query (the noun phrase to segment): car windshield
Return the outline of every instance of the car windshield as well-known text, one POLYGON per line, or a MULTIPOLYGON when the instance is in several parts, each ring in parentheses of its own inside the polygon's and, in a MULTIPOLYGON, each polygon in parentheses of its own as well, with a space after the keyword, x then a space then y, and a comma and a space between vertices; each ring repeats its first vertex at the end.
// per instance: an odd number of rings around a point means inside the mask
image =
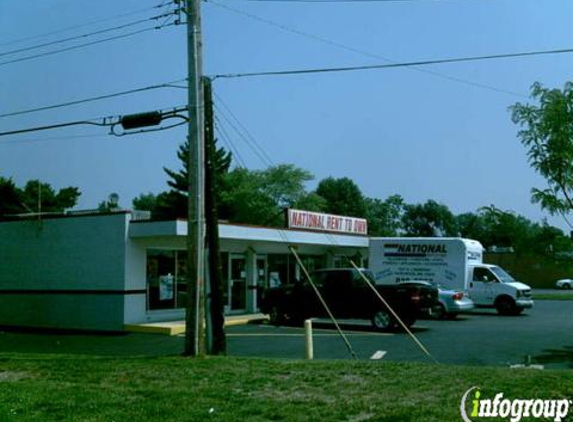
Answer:
POLYGON ((516 280, 509 274, 506 271, 499 267, 490 267, 491 271, 495 274, 502 283, 506 283, 515 282, 516 280))

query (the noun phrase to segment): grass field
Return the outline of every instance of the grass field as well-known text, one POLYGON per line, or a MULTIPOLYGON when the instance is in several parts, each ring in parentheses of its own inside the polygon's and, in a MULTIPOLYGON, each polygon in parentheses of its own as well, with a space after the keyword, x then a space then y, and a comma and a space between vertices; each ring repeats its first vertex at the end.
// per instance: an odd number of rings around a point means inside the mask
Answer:
POLYGON ((13 355, 0 359, 0 421, 305 421, 367 421, 390 422, 429 421, 444 422, 461 420, 459 412, 460 400, 464 392, 473 386, 480 386, 483 398, 502 391, 509 398, 573 398, 573 371, 545 371, 416 364, 403 364, 383 362, 321 361, 291 361, 227 358, 188 359, 177 357, 149 358, 104 358, 33 355, 13 355))

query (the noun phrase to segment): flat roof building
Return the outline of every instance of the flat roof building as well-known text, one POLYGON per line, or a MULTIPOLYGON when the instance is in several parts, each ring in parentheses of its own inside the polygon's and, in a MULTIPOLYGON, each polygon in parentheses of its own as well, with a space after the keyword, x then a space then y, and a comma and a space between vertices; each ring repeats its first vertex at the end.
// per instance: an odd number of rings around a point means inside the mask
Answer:
MULTIPOLYGON (((139 220, 136 212, 114 212, 116 213, 54 216, 0 222, 0 326, 14 326, 121 331, 128 324, 184 319, 187 276, 186 238, 187 221, 161 221, 139 220)), ((364 235, 318 232, 299 229, 281 229, 220 223, 219 227, 225 298, 226 314, 249 313, 258 311, 261 294, 266 288, 302 279, 300 269, 287 247, 294 246, 308 269, 347 266, 345 256, 352 256, 360 264, 368 255, 368 237, 364 235)))

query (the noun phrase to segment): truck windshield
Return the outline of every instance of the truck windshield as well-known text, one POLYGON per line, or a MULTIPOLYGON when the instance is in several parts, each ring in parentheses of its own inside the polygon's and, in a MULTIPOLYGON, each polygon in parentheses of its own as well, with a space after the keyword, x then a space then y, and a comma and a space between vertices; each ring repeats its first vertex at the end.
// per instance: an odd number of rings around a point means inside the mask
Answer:
POLYGON ((502 268, 498 267, 490 267, 491 271, 495 274, 502 283, 506 283, 515 282, 516 280, 504 270, 502 268))

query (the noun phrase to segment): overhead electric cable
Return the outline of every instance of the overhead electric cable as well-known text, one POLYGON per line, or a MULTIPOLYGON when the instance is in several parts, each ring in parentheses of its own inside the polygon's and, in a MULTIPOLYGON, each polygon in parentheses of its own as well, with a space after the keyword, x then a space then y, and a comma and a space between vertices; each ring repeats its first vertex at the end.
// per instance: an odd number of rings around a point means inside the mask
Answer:
MULTIPOLYGON (((389 63, 396 63, 396 61, 382 55, 369 52, 347 45, 339 43, 323 37, 296 29, 274 21, 237 9, 213 0, 209 0, 209 3, 237 14, 297 35, 305 37, 348 51, 376 59, 381 59, 389 63)), ((435 71, 413 67, 409 70, 425 73, 448 80, 493 91, 521 97, 526 97, 526 95, 515 92, 505 89, 478 82, 472 81, 435 71)))
MULTIPOLYGON (((239 127, 250 140, 254 146, 255 146, 264 158, 264 164, 274 166, 275 164, 274 162, 259 143, 252 135, 250 132, 241 122, 225 103, 221 97, 214 91, 214 94, 218 101, 223 107, 225 110, 237 124, 239 127)), ((215 106, 220 112, 222 111, 215 102, 215 106)))
POLYGON ((57 124, 29 128, 10 131, 4 132, 0 132, 0 136, 14 135, 19 134, 47 130, 72 126, 81 125, 107 126, 111 126, 111 123, 107 123, 106 120, 108 118, 102 118, 102 122, 96 122, 92 120, 87 120, 75 121, 57 124))
POLYGON ((240 153, 238 149, 234 144, 230 136, 219 118, 215 115, 215 127, 221 136, 221 138, 229 148, 239 163, 239 167, 246 168, 245 162, 240 153))
POLYGON ((86 33, 49 42, 35 45, 13 50, 2 52, 0 52, 0 57, 32 50, 49 46, 63 43, 79 39, 86 38, 104 33, 115 31, 147 22, 159 19, 167 16, 173 16, 172 12, 144 19, 142 19, 128 23, 109 28, 102 29, 94 32, 86 33))
POLYGON ((6 65, 38 58, 56 54, 73 50, 114 40, 125 38, 143 33, 145 32, 157 30, 170 26, 175 25, 175 23, 170 23, 170 24, 151 27, 132 32, 111 37, 103 39, 69 47, 37 54, 7 61, 0 62, 0 66, 6 65))
POLYGON ((466 57, 409 62, 369 65, 341 67, 298 69, 271 71, 220 74, 211 76, 212 79, 225 78, 237 78, 267 76, 277 76, 296 75, 356 71, 420 66, 440 64, 457 63, 498 59, 509 58, 528 57, 535 56, 573 53, 573 47, 568 49, 544 50, 530 52, 512 53, 492 55, 466 57))
POLYGON ((167 4, 165 3, 158 5, 135 10, 126 13, 100 19, 88 22, 83 24, 75 25, 67 27, 61 29, 27 37, 22 38, 0 43, 0 46, 4 46, 9 45, 16 44, 36 39, 49 37, 49 36, 71 31, 77 29, 89 26, 100 23, 111 21, 138 14, 151 10, 164 7, 167 4))
POLYGON ((186 77, 181 79, 161 84, 152 85, 145 87, 139 88, 108 94, 61 103, 24 110, 0 114, 0 118, 32 113, 42 111, 75 105, 95 101, 142 92, 155 89, 174 87, 179 88, 179 86, 174 86, 173 84, 185 81, 186 77))
MULTIPOLYGON (((124 136, 135 132, 127 132, 132 129, 136 129, 149 126, 156 126, 164 120, 172 118, 179 118, 187 120, 187 116, 179 114, 189 109, 188 105, 158 109, 151 112, 147 112, 95 118, 42 126, 13 130, 4 132, 0 132, 0 136, 14 135, 24 133, 54 129, 79 125, 83 125, 106 126, 111 127, 110 134, 117 136, 124 136), (113 128, 118 125, 122 126, 126 132, 122 134, 114 132, 113 128)), ((179 124, 171 126, 147 130, 150 131, 165 130, 179 125, 179 124)))
POLYGON ((97 134, 93 133, 95 134, 78 135, 64 136, 43 138, 31 139, 18 140, 8 139, 0 140, 0 146, 19 145, 23 144, 44 142, 74 139, 86 138, 105 137, 109 135, 107 133, 103 134, 101 133, 97 134))
POLYGON ((241 131, 237 127, 231 120, 215 102, 215 108, 223 118, 229 125, 237 134, 247 145, 253 152, 263 163, 264 165, 269 166, 273 164, 265 158, 265 157, 241 131))

